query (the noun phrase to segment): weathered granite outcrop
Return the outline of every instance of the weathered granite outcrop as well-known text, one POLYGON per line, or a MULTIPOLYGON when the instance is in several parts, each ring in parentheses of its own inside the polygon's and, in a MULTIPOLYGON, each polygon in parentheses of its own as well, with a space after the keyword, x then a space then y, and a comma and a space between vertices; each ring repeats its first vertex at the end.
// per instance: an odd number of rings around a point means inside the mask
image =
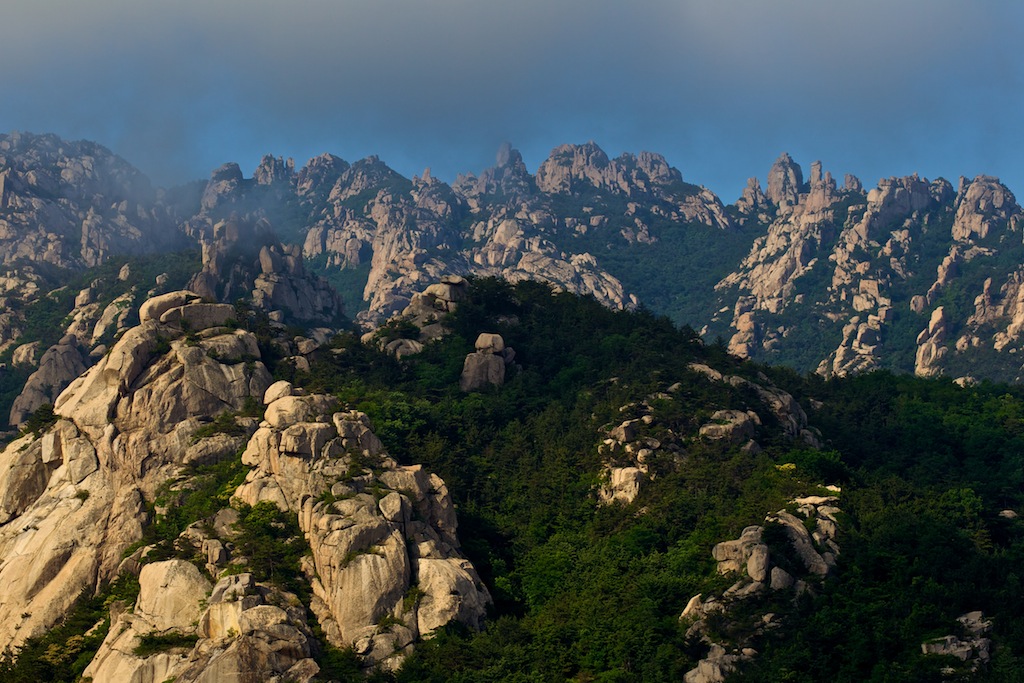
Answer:
POLYGON ((60 393, 86 369, 85 362, 75 335, 66 335, 42 355, 38 369, 30 375, 24 387, 12 405, 10 416, 10 424, 16 427, 21 426, 36 409, 45 404, 53 404, 60 393))
POLYGON ((141 589, 133 610, 119 612, 113 619, 108 636, 83 674, 96 682, 173 680, 194 683, 213 683, 229 680, 253 681, 288 680, 303 683, 312 680, 321 671, 311 656, 315 646, 306 615, 295 596, 270 585, 256 582, 250 573, 227 575, 214 585, 191 563, 178 559, 143 565, 139 578, 141 589), (139 652, 138 648, 147 636, 177 636, 181 645, 153 653, 139 652))
POLYGON ((0 259, 4 265, 33 260, 72 270, 98 265, 112 254, 137 254, 168 250, 183 243, 174 226, 173 214, 158 201, 157 194, 143 174, 105 148, 95 143, 66 141, 54 136, 15 132, 0 135, 0 259))
POLYGON ((726 619, 739 603, 770 591, 792 591, 797 595, 810 590, 835 568, 840 549, 836 541, 839 531, 838 497, 813 495, 795 499, 792 512, 783 509, 765 518, 765 524, 745 528, 738 539, 719 543, 711 550, 719 573, 736 579, 735 583, 720 595, 697 595, 690 599, 679 619, 689 624, 686 637, 700 639, 710 646, 709 653, 683 678, 688 683, 719 683, 736 670, 739 664, 756 656, 758 652, 751 647, 765 630, 779 625, 773 615, 766 614, 754 631, 739 634, 735 643, 716 642, 709 635, 708 619, 726 619), (770 531, 775 544, 769 545, 766 529, 770 531))
POLYGON ((783 153, 773 164, 768 174, 768 186, 765 195, 770 202, 781 207, 796 204, 803 189, 803 175, 801 167, 792 159, 788 153, 783 153))
POLYGON ((960 185, 956 200, 957 208, 951 234, 954 240, 962 242, 985 239, 997 232, 1018 232, 1024 217, 1013 193, 996 178, 991 176, 979 175, 971 181, 961 178, 960 185))
POLYGON ((460 389, 465 392, 477 391, 492 385, 500 386, 504 383, 507 366, 513 363, 515 356, 514 350, 510 347, 506 347, 503 339, 500 335, 492 333, 481 333, 475 343, 476 351, 467 355, 459 383, 460 389))
MULTIPOLYGON (((260 361, 255 338, 248 332, 193 326, 198 338, 189 342, 181 325, 149 320, 125 333, 100 362, 68 386, 56 400, 57 422, 38 438, 30 435, 13 442, 0 455, 0 468, 14 468, 20 475, 0 484, 0 612, 17 616, 0 622, 0 647, 13 647, 53 625, 81 593, 115 577, 124 548, 139 539, 147 519, 143 503, 154 498, 157 488, 186 465, 188 438, 205 420, 226 410, 240 410, 248 397, 262 395, 271 378, 260 361)), ((165 311, 164 316, 178 311, 181 320, 202 320, 192 316, 193 303, 165 311)))
MULTIPOLYGON (((700 188, 690 192, 678 192, 683 185, 682 175, 660 155, 648 152, 637 155, 627 153, 610 160, 603 150, 592 141, 581 145, 562 145, 554 149, 537 170, 536 185, 540 192, 552 195, 571 194, 596 190, 610 192, 638 200, 654 200, 663 211, 673 211, 681 218, 689 222, 698 222, 721 229, 728 229, 734 226, 720 200, 712 193, 700 188)), ((643 234, 647 229, 642 221, 637 226, 643 234)))
POLYGON ((389 319, 387 323, 400 325, 411 324, 418 332, 415 338, 401 338, 391 339, 385 335, 386 329, 378 329, 365 333, 362 337, 362 342, 370 344, 376 343, 378 347, 399 358, 420 353, 426 344, 441 338, 447 333, 442 321, 447 314, 452 313, 458 308, 459 303, 466 300, 469 294, 469 282, 459 275, 443 275, 440 280, 427 286, 423 291, 413 293, 407 307, 398 314, 389 319))
MULTIPOLYGON (((931 331, 918 341, 916 371, 931 375, 968 370, 974 357, 988 367, 1013 366, 1008 359, 982 359, 1006 347, 1015 319, 1009 299, 992 296, 1004 280, 1007 295, 1013 297, 1012 272, 1005 252, 1018 251, 1023 213, 1012 193, 995 178, 980 175, 971 181, 961 178, 958 189, 941 177, 931 182, 916 175, 882 180, 867 193, 857 179, 848 179, 840 189, 817 162, 805 184, 798 165, 783 154, 769 173, 768 191, 762 193, 756 179, 751 182, 736 205, 742 221, 767 223, 767 234, 755 239, 751 251, 738 267, 719 282, 720 312, 711 316, 711 324, 721 333, 721 322, 729 321, 730 352, 763 360, 800 353, 798 346, 818 342, 818 337, 835 339, 836 347, 815 363, 822 375, 842 375, 880 368, 894 353, 906 356, 908 339, 896 323, 920 315, 926 323, 946 292, 957 283, 977 287, 975 275, 981 268, 998 273, 979 296, 975 321, 947 320, 949 329, 959 331, 959 338, 936 342, 931 331), (921 273, 935 272, 934 282, 917 292, 907 292, 906 283, 918 281, 921 273), (935 255, 935 242, 946 242, 945 255, 935 255), (992 326, 1000 339, 993 339, 992 326)), ((1019 344, 1008 344, 1016 353, 1019 344)))
POLYGON ((645 481, 653 475, 648 464, 655 451, 663 445, 659 440, 641 435, 644 428, 655 423, 656 419, 649 403, 645 401, 639 407, 642 416, 625 420, 615 427, 607 430, 607 436, 598 448, 599 452, 605 459, 601 485, 597 492, 598 502, 603 505, 618 504, 630 504, 637 498, 645 481))
POLYGON ((949 350, 945 343, 947 339, 949 322, 945 314, 944 307, 940 306, 933 310, 928 327, 917 336, 917 349, 915 365, 915 374, 924 377, 933 376, 941 372, 938 366, 949 350))
POLYGON ((757 401, 744 410, 725 408, 712 412, 710 420, 692 433, 664 424, 656 407, 659 401, 668 401, 684 385, 675 383, 636 402, 621 406, 620 410, 633 415, 616 425, 608 424, 601 428, 603 438, 597 449, 603 463, 600 486, 595 490, 599 505, 630 504, 638 497, 645 483, 662 473, 685 465, 687 445, 698 442, 722 449, 739 448, 744 454, 760 453, 761 447, 756 440, 763 431, 762 415, 787 439, 797 439, 814 448, 821 447, 820 431, 808 425, 806 413, 791 395, 774 386, 763 376, 756 382, 732 375, 726 375, 705 364, 691 363, 687 369, 707 381, 726 384, 757 397, 757 401))
MULTIPOLYGON (((967 665, 969 671, 976 672, 979 668, 988 664, 991 658, 991 640, 987 636, 992 627, 992 622, 984 619, 982 611, 974 611, 963 614, 957 618, 959 633, 931 640, 921 644, 922 654, 948 656, 954 657, 967 665)), ((955 670, 948 667, 943 670, 947 674, 954 674, 955 670)))
POLYGON ((760 425, 760 418, 752 411, 726 410, 718 410, 711 417, 711 421, 701 427, 699 431, 700 436, 710 440, 722 441, 732 444, 738 444, 747 442, 755 436, 756 427, 760 425))
POLYGON ((242 460, 254 468, 235 495, 250 505, 266 500, 298 514, 299 524, 313 552, 308 572, 315 596, 311 606, 332 644, 353 648, 368 661, 397 667, 417 639, 454 619, 478 628, 490 599, 471 564, 459 554, 454 510, 443 480, 417 466, 400 466, 387 456, 363 413, 341 410, 329 396, 297 395, 284 384, 272 386, 265 422, 251 438, 242 460))
POLYGON ((323 279, 306 273, 300 247, 281 245, 274 233, 272 225, 265 219, 232 218, 215 222, 209 217, 194 218, 191 225, 199 232, 202 247, 202 270, 189 282, 188 289, 209 300, 233 302, 239 298, 250 300, 258 308, 267 312, 277 322, 288 320, 306 323, 334 324, 341 318, 343 307, 337 292, 323 279))
POLYGON ((454 508, 443 481, 418 466, 400 466, 387 456, 364 414, 343 410, 331 396, 307 395, 287 382, 271 383, 252 334, 222 327, 235 312, 231 305, 202 303, 191 292, 174 292, 149 300, 140 312, 141 325, 127 331, 103 359, 69 386, 57 400, 58 422, 39 437, 25 436, 0 453, 0 466, 11 473, 0 481, 0 610, 21 616, 0 623, 0 644, 13 648, 58 622, 78 596, 125 571, 139 575, 141 590, 132 610, 115 607, 108 636, 86 672, 96 681, 148 680, 213 681, 228 680, 312 680, 319 672, 307 609, 314 611, 331 644, 355 648, 367 663, 396 667, 417 641, 454 619, 478 628, 490 599, 472 565, 460 555, 454 508), (234 545, 236 512, 227 509, 188 527, 174 545, 204 559, 198 565, 181 559, 147 562, 148 548, 141 548, 125 560, 123 551, 140 538, 149 520, 144 506, 169 480, 187 488, 183 465, 229 458, 249 438, 241 460, 254 469, 234 494, 238 502, 254 505, 265 500, 298 515, 300 530, 313 551, 303 568, 314 594, 311 605, 302 605, 294 595, 237 571, 247 560, 234 545), (195 431, 214 415, 239 410, 255 396, 267 402, 263 422, 236 417, 251 438, 217 434, 196 441, 195 431), (148 636, 173 636, 174 645, 152 654, 138 648, 148 636))

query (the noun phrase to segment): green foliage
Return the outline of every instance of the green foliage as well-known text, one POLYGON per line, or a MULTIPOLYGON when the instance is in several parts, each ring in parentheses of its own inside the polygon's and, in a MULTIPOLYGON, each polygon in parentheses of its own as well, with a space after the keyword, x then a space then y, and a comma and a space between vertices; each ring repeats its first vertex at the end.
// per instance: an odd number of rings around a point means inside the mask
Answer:
POLYGON ((400 339, 418 339, 420 334, 419 328, 413 323, 405 319, 397 318, 388 321, 377 329, 375 333, 375 338, 385 343, 400 339))
POLYGON ((178 537, 186 527, 195 522, 210 517, 221 509, 229 507, 232 495, 248 473, 248 468, 241 463, 241 451, 232 456, 221 461, 195 465, 189 468, 181 479, 169 481, 160 489, 154 508, 158 506, 165 510, 163 515, 154 515, 154 521, 145 528, 143 538, 136 546, 153 545, 157 546, 147 557, 147 561, 156 561, 176 556, 199 561, 191 554, 195 551, 190 547, 178 546, 178 537))
POLYGON ((175 633, 164 633, 152 632, 139 636, 137 645, 133 650, 133 654, 138 657, 147 657, 151 655, 176 649, 192 649, 198 641, 198 636, 175 633))
MULTIPOLYGON (((552 236, 562 249, 593 254, 600 266, 621 281, 626 291, 633 292, 648 306, 669 317, 678 324, 702 325, 707 322, 708 312, 717 309, 717 294, 713 288, 744 256, 759 233, 758 229, 721 230, 698 223, 688 224, 667 218, 663 213, 641 208, 627 216, 627 197, 610 195, 587 188, 577 193, 553 196, 553 209, 557 215, 576 217, 587 224, 591 215, 604 215, 608 220, 604 226, 573 234, 563 230, 552 236), (657 241, 651 243, 627 242, 620 231, 636 230, 636 218, 650 226, 650 233, 657 241)), ((683 183, 675 191, 680 198, 697 193, 701 188, 683 183)))
MULTIPOLYGON (((596 508, 594 494, 602 458, 597 451, 601 426, 628 417, 620 408, 657 389, 685 380, 675 395, 653 400, 660 424, 649 436, 673 440, 669 432, 692 435, 716 408, 742 406, 764 410, 756 398, 727 384, 709 382, 686 367, 691 361, 715 358, 716 366, 743 374, 753 371, 703 345, 693 332, 645 312, 616 314, 589 300, 553 292, 544 284, 473 280, 470 298, 446 322, 454 333, 400 364, 352 339, 339 338, 332 346, 343 352, 318 355, 307 379, 369 415, 389 452, 403 462, 422 463, 443 477, 458 506, 463 546, 495 598, 498 617, 479 635, 453 627, 422 645, 398 678, 402 680, 502 680, 506 672, 523 670, 542 680, 595 676, 625 680, 662 680, 680 677, 695 661, 679 630, 678 615, 694 593, 717 584, 709 549, 803 490, 803 485, 775 467, 775 445, 755 459, 693 444, 686 468, 678 468, 668 459, 654 463, 660 473, 632 508, 596 508), (499 390, 463 395, 456 387, 462 361, 480 331, 499 331, 522 365, 499 390)), ((420 597, 410 593, 405 599, 411 607, 420 597)))
POLYGON ((140 587, 135 577, 124 576, 93 595, 91 591, 83 593, 68 612, 64 620, 42 636, 30 638, 17 651, 0 654, 0 679, 6 683, 72 683, 77 682, 109 632, 109 607, 112 602, 119 601, 126 605, 134 605, 140 587))
MULTIPOLYGON (((998 516, 999 509, 1024 507, 1024 389, 984 384, 964 390, 947 382, 880 373, 827 381, 783 369, 757 368, 646 311, 621 314, 539 284, 472 280, 469 300, 444 322, 453 333, 400 363, 346 333, 313 358, 310 372, 295 377, 308 390, 334 392, 345 405, 367 412, 390 454, 404 464, 421 463, 444 479, 458 510, 461 546, 495 600, 492 614, 479 634, 453 623, 420 644, 398 674, 372 673, 371 681, 679 681, 704 653, 701 644, 687 640, 678 617, 691 595, 724 590, 732 580, 716 574, 711 549, 801 495, 821 493, 818 483, 841 483, 840 558, 836 575, 816 587, 817 597, 763 596, 709 626, 723 638, 750 635, 764 610, 778 614, 783 625, 758 639, 759 656, 735 677, 752 681, 935 681, 946 662, 920 655, 920 642, 955 631, 955 616, 979 608, 994 621, 995 655, 977 680, 1016 681, 1024 651, 1024 523, 998 516), (640 497, 629 506, 597 507, 602 431, 650 411, 656 421, 637 425, 642 438, 658 441, 640 497), (761 371, 802 402, 826 444, 819 450, 783 438, 778 420, 752 390, 710 380, 687 367, 692 362, 708 363, 722 372, 755 379, 761 371), (461 364, 479 332, 498 332, 517 353, 504 386, 466 395, 456 388, 461 364), (756 411, 760 419, 758 454, 694 438, 700 426, 721 408, 756 411)), ((305 597, 309 591, 298 565, 306 548, 295 517, 268 503, 242 508, 236 549, 257 576, 305 597)), ((160 493, 161 515, 146 533, 165 548, 186 525, 223 507, 246 470, 236 457, 197 469, 160 493)), ((324 647, 314 653, 326 679, 357 680, 361 664, 353 651, 324 647)), ((776 563, 795 572, 798 566, 780 526, 768 524, 764 535, 776 563)), ((358 476, 377 463, 354 455, 349 476, 358 476)), ((415 587, 403 599, 403 615, 424 597, 415 587)), ((22 665, 43 667, 49 642, 22 665)), ((239 323, 261 329, 259 316, 245 314, 239 323)), ((210 424, 229 429, 229 415, 210 424)), ((398 623, 385 616, 380 629, 398 623)))
POLYGON ((308 548, 305 543, 295 515, 282 511, 273 502, 263 501, 254 506, 241 505, 240 517, 237 523, 238 536, 235 540, 236 551, 247 559, 249 568, 257 580, 273 583, 292 592, 302 591, 299 561, 308 548))
POLYGON ((367 282, 371 265, 370 259, 373 254, 368 247, 360 254, 362 261, 359 265, 340 268, 328 265, 328 255, 324 254, 309 260, 307 264, 311 272, 326 278, 339 294, 342 299, 346 313, 351 318, 357 313, 368 308, 367 302, 363 300, 363 292, 367 282))
POLYGON ((198 428, 191 437, 192 443, 195 443, 202 439, 218 434, 224 434, 230 436, 243 436, 246 432, 245 428, 235 420, 235 414, 230 411, 224 411, 217 416, 213 421, 198 428))
POLYGON ((38 437, 48 428, 57 422, 59 418, 54 412, 54 405, 47 403, 38 407, 27 419, 21 430, 22 435, 32 434, 38 437))

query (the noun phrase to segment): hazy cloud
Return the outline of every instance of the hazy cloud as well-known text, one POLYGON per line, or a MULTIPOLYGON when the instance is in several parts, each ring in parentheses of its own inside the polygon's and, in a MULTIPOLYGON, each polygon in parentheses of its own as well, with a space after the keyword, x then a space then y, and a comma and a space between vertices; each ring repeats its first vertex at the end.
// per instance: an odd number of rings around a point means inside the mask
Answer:
POLYGON ((441 178, 489 166, 500 141, 511 140, 534 168, 556 144, 594 139, 611 154, 648 149, 665 154, 692 182, 703 182, 733 200, 748 174, 764 175, 773 158, 786 149, 805 165, 819 157, 833 173, 855 172, 872 184, 878 176, 919 171, 927 176, 996 173, 1016 188, 1024 187, 1024 174, 1016 158, 1021 146, 1022 60, 1015 46, 1024 8, 996 0, 863 0, 853 3, 800 0, 650 0, 627 3, 604 0, 522 0, 513 3, 476 0, 302 0, 295 3, 180 0, 176 2, 17 0, 6 6, 0 32, 1 87, 0 127, 89 138, 108 145, 163 183, 208 175, 209 169, 232 159, 249 171, 264 152, 305 159, 326 150, 352 160, 374 153, 407 175, 430 165, 441 178))

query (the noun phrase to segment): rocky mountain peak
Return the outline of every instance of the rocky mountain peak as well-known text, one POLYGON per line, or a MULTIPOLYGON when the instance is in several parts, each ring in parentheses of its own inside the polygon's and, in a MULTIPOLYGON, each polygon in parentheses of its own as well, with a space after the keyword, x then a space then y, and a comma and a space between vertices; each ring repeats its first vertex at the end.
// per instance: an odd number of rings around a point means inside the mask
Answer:
POLYGON ((205 211, 212 210, 229 198, 233 199, 245 182, 244 176, 239 165, 233 161, 222 165, 211 172, 210 178, 204 190, 201 201, 201 209, 205 211))
POLYGON ((334 155, 325 153, 314 157, 296 173, 296 192, 301 197, 307 197, 322 194, 326 196, 342 174, 350 168, 349 163, 334 155))
POLYGON ((649 152, 642 152, 638 155, 624 153, 612 161, 594 141, 580 145, 562 145, 554 149, 546 160, 540 166, 537 173, 537 186, 541 191, 553 194, 577 192, 589 188, 607 191, 628 196, 649 195, 672 183, 682 183, 682 177, 679 171, 671 167, 663 156, 649 152))
POLYGON ((287 182, 293 179, 295 175, 294 161, 291 157, 285 160, 280 157, 274 157, 271 155, 265 155, 256 169, 254 173, 254 180, 261 185, 269 185, 280 182, 287 182))
POLYGON ((321 278, 306 273, 301 248, 297 245, 285 245, 279 242, 270 223, 265 218, 253 219, 234 216, 216 224, 213 229, 213 239, 202 239, 203 267, 190 281, 188 289, 206 298, 217 301, 233 302, 240 297, 252 300, 255 306, 270 313, 272 319, 279 322, 289 319, 310 323, 336 321, 342 314, 342 303, 336 292, 321 278))
POLYGON ((68 142, 53 135, 13 134, 0 135, 0 246, 0 261, 7 264, 17 261, 41 261, 63 268, 79 268, 97 265, 113 254, 140 253, 173 247, 177 237, 165 208, 157 202, 157 195, 143 174, 106 148, 91 142, 68 142))
POLYGON ((604 151, 592 141, 582 145, 562 145, 554 149, 537 170, 537 186, 542 192, 555 193, 570 193, 579 185, 588 185, 598 188, 603 188, 613 184, 613 174, 608 173, 610 161, 604 151))
POLYGON ((504 142, 500 145, 496 155, 496 168, 504 168, 512 166, 516 166, 523 163, 522 157, 518 150, 514 149, 510 142, 504 142))
POLYGON ((855 175, 846 173, 848 174, 844 174, 844 182, 843 189, 847 191, 860 193, 863 192, 863 186, 859 178, 855 175))
MULTIPOLYGON (((641 151, 636 157, 636 164, 638 169, 650 179, 653 183, 660 184, 666 184, 673 181, 682 180, 681 175, 678 170, 670 166, 664 156, 656 153, 645 151, 641 151)), ((633 155, 627 155, 623 154, 621 158, 633 155)))
POLYGON ((956 199, 957 208, 952 233, 953 240, 966 241, 974 238, 985 239, 998 230, 1007 229, 1014 232, 1020 223, 1022 211, 1012 192, 1001 183, 998 178, 979 174, 973 181, 966 182, 962 177, 956 199))
POLYGON ((383 162, 375 154, 355 162, 341 173, 330 193, 328 201, 334 203, 339 203, 353 198, 366 196, 367 200, 371 199, 379 193, 374 191, 390 186, 397 181, 407 181, 383 162))
POLYGON ((761 187, 759 180, 755 177, 750 177, 740 197, 736 202, 735 205, 740 213, 746 216, 760 215, 760 220, 764 222, 768 221, 767 213, 771 206, 761 187))
POLYGON ((791 158, 789 154, 784 151, 774 163, 769 171, 766 195, 771 202, 777 205, 792 205, 798 202, 800 193, 803 187, 803 176, 801 167, 791 158))
POLYGON ((532 193, 535 188, 534 180, 525 165, 520 152, 506 142, 500 146, 496 156, 496 166, 485 170, 478 177, 472 174, 460 175, 452 186, 456 193, 465 198, 471 205, 476 205, 491 198, 496 198, 514 202, 532 193))

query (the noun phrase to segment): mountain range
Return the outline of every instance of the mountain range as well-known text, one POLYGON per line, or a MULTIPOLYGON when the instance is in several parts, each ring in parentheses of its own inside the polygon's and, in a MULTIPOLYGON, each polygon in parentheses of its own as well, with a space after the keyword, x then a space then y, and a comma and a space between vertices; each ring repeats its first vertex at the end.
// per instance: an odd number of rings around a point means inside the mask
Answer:
POLYGON ((841 186, 815 162, 808 181, 785 153, 730 206, 650 152, 609 159, 595 144, 561 146, 531 175, 516 150, 502 146, 494 168, 444 184, 428 173, 407 180, 373 157, 352 163, 324 154, 303 166, 268 155, 248 179, 235 163, 215 168, 209 179, 163 190, 100 145, 16 132, 0 137, 0 408, 11 424, 0 458, 0 680, 21 682, 421 681, 1017 681, 1024 662, 1024 592, 1019 568, 1024 558, 1024 389, 1013 384, 1020 372, 1022 210, 999 180, 888 178, 869 191, 848 175, 841 186))
MULTIPOLYGON (((216 168, 208 181, 155 191, 140 172, 98 145, 17 133, 0 137, 0 211, 7 295, 24 302, 58 281, 39 282, 48 264, 77 273, 110 257, 196 248, 220 239, 217 224, 231 221, 243 230, 273 236, 303 258, 310 273, 325 277, 342 293, 349 316, 370 324, 403 309, 418 286, 447 274, 539 279, 619 309, 641 305, 701 331, 707 339, 723 338, 734 354, 830 375, 882 368, 971 379, 1017 379, 1022 312, 1017 301, 1022 273, 1021 209, 1010 190, 991 177, 930 181, 914 176, 884 179, 867 191, 856 177, 846 176, 841 186, 815 162, 806 181, 801 166, 784 153, 769 169, 764 186, 753 177, 739 199, 727 206, 708 189, 687 182, 661 156, 647 152, 610 159, 595 143, 558 146, 532 175, 514 149, 504 145, 493 168, 444 184, 428 172, 407 180, 374 157, 350 163, 324 153, 297 170, 293 162, 267 156, 247 179, 235 163, 216 168)), ((0 341, 4 348, 18 341, 7 320, 0 341)))

